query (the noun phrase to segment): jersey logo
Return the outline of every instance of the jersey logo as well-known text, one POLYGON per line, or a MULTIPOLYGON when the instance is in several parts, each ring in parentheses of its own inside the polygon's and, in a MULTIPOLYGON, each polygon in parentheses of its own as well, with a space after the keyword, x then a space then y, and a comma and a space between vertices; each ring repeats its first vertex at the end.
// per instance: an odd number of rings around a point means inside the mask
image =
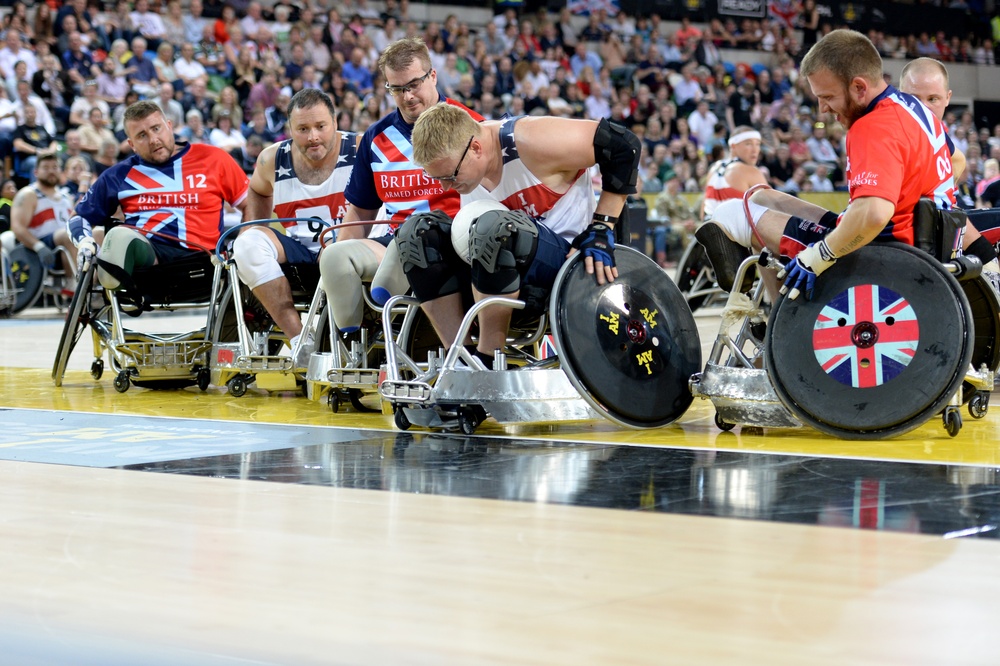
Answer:
POLYGON ((842 384, 856 388, 868 388, 880 386, 898 376, 912 360, 919 342, 919 328, 915 312, 910 304, 896 292, 878 285, 867 284, 850 288, 841 293, 822 309, 814 325, 813 344, 815 358, 827 374, 842 384))
POLYGON ((183 191, 184 187, 181 169, 181 160, 176 160, 173 165, 173 174, 171 175, 149 166, 138 164, 132 167, 126 176, 124 185, 131 186, 132 189, 124 189, 119 192, 119 199, 152 192, 161 193, 174 193, 183 191))

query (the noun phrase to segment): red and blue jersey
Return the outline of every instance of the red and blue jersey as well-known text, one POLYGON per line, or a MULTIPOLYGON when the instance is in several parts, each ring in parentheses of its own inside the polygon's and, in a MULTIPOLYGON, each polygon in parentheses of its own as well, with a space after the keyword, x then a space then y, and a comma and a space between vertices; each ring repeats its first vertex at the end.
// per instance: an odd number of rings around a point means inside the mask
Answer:
POLYGON ((223 150, 207 144, 179 144, 182 149, 164 164, 150 164, 133 155, 105 171, 76 205, 76 214, 94 226, 104 225, 120 208, 127 224, 145 232, 157 232, 168 237, 146 234, 157 241, 189 249, 214 249, 223 228, 224 203, 239 206, 247 195, 250 180, 233 158, 223 150))
MULTIPOLYGON (((453 218, 460 208, 460 195, 454 190, 444 191, 439 182, 424 175, 423 170, 413 162, 412 129, 397 110, 380 120, 366 131, 358 148, 356 162, 344 195, 349 203, 366 210, 378 210, 384 203, 388 219, 395 223, 390 226, 394 228, 414 213, 441 210, 453 218)), ((479 122, 483 118, 454 100, 442 99, 447 103, 462 107, 479 122)))
POLYGON ((879 237, 886 240, 898 240, 913 245, 913 209, 921 197, 932 198, 939 209, 953 209, 956 204, 950 140, 942 123, 916 98, 890 86, 871 103, 865 114, 855 122, 847 133, 846 148, 847 160, 846 173, 851 201, 861 197, 878 197, 895 203, 895 213, 879 237))

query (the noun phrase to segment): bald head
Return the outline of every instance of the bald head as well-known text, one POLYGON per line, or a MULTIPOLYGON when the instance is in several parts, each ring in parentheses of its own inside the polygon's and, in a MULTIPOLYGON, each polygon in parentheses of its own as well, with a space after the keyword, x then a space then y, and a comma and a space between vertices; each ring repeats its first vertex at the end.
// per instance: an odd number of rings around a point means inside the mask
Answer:
POLYGON ((945 111, 950 102, 952 92, 949 88, 949 79, 946 67, 940 62, 932 58, 922 57, 909 62, 901 72, 900 90, 916 97, 928 107, 938 119, 942 119, 945 111))

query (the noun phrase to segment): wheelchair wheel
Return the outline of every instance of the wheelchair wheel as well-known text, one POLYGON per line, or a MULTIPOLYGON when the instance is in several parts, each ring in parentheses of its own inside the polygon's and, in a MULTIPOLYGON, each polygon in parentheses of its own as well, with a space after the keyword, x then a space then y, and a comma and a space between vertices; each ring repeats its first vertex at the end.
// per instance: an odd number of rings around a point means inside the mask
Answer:
MULTIPOLYGON (((233 303, 233 298, 231 290, 227 288, 223 292, 217 307, 217 315, 212 333, 212 341, 218 343, 239 342, 237 313, 233 303)), ((267 331, 275 328, 274 324, 264 307, 242 282, 239 286, 244 307, 243 317, 250 334, 267 331)), ((284 343, 280 340, 272 337, 268 339, 267 351, 269 355, 275 356, 279 354, 284 343)))
POLYGON ((12 284, 15 291, 15 297, 10 309, 10 314, 16 314, 32 306, 36 303, 42 292, 46 271, 37 254, 22 245, 18 245, 9 254, 9 267, 12 284))
POLYGON ((594 276, 586 273, 579 253, 565 263, 555 281, 550 302, 550 320, 562 369, 587 403, 611 421, 630 427, 648 428, 666 425, 681 417, 693 400, 688 383, 691 375, 701 370, 701 346, 697 325, 684 297, 674 283, 652 259, 626 245, 614 249, 620 277, 613 282, 597 286, 594 276))
POLYGON ((961 385, 972 356, 972 311, 959 283, 926 253, 898 242, 866 246, 842 258, 817 281, 813 300, 781 298, 771 312, 765 347, 768 376, 781 401, 801 421, 825 433, 848 439, 878 439, 906 433, 941 412, 961 385))
MULTIPOLYGON (((1000 368, 1000 299, 997 294, 984 278, 979 277, 959 282, 969 302, 973 318, 974 339, 973 343, 972 366, 977 370, 984 365, 995 374, 1000 368)), ((963 385, 963 403, 969 402, 977 392, 973 385, 965 381, 963 385)))
MULTIPOLYGON (((70 302, 59 344, 57 350, 52 372, 52 376, 55 386, 61 386, 70 355, 89 324, 91 314, 89 306, 92 287, 96 270, 96 262, 92 262, 91 266, 80 278, 75 292, 70 302)), ((99 379, 101 373, 96 373, 92 366, 92 376, 96 374, 95 379, 99 379)), ((103 373, 103 361, 100 368, 103 373)))
POLYGON ((687 300, 688 305, 692 312, 698 309, 713 297, 721 292, 716 285, 714 272, 706 252, 701 244, 692 238, 684 252, 678 265, 675 280, 680 290, 687 300))

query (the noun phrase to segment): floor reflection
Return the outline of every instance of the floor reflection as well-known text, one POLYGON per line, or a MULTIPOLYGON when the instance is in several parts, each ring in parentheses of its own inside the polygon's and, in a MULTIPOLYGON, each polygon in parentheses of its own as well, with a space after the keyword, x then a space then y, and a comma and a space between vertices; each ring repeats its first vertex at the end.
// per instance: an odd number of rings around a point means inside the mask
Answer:
POLYGON ((961 536, 997 537, 1000 520, 1000 486, 995 468, 939 464, 923 464, 736 452, 559 443, 432 434, 376 433, 365 439, 258 452, 130 466, 126 469, 362 489, 665 512, 961 536))

